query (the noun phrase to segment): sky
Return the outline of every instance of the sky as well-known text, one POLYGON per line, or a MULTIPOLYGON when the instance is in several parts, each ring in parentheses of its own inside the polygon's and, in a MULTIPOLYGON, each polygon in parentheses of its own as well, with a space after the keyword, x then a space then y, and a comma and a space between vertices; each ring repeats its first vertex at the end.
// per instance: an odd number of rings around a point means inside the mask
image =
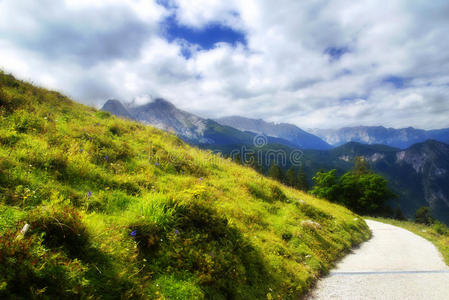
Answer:
POLYGON ((426 129, 449 128, 449 1, 445 0, 358 0, 311 0, 305 1, 289 0, 99 0, 0 0, 0 69, 44 87, 57 90, 82 103, 99 107, 108 99, 113 98, 126 102, 141 104, 161 96, 182 109, 209 118, 238 115, 270 121, 291 123, 303 128, 335 128, 364 125, 401 128, 410 126, 426 129))

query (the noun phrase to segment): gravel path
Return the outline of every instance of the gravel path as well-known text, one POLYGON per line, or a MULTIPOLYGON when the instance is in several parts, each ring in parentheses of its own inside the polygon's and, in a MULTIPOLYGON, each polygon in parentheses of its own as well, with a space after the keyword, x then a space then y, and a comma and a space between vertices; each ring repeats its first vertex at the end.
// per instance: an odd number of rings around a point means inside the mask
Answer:
POLYGON ((307 299, 343 299, 347 300, 354 299, 379 299, 386 300, 390 299, 423 300, 449 300, 449 267, 445 265, 441 255, 432 243, 404 229, 378 222, 366 220, 374 236, 351 254, 344 258, 328 276, 319 281, 316 288, 307 299))

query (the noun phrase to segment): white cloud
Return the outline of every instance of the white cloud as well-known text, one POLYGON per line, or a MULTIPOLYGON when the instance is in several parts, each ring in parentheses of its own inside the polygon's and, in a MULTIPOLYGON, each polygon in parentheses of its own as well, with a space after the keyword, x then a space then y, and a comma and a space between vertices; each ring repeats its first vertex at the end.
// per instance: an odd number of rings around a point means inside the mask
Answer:
POLYGON ((449 97, 449 58, 447 32, 449 28, 449 3, 445 1, 412 2, 404 0, 394 0, 383 3, 373 0, 354 1, 344 0, 325 1, 267 0, 224 1, 198 0, 172 0, 170 9, 146 0, 65 1, 58 2, 47 0, 38 3, 30 0, 0 1, 0 67, 21 77, 53 89, 58 89, 84 103, 100 105, 108 98, 142 102, 153 97, 164 97, 182 108, 207 117, 214 117, 235 114, 281 122, 292 122, 304 128, 318 127, 325 128, 355 125, 382 125, 398 127, 414 126, 424 128, 448 127, 449 97), (172 13, 181 24, 198 30, 214 22, 244 32, 248 46, 240 45, 217 44, 214 49, 206 50, 182 40, 168 42, 161 34, 160 22, 172 13), (399 89, 382 81, 391 76, 404 77, 404 87, 399 89), (331 59, 325 51, 331 48, 344 50, 340 59, 331 59), (187 47, 193 53, 190 59, 184 58, 180 52, 187 47))

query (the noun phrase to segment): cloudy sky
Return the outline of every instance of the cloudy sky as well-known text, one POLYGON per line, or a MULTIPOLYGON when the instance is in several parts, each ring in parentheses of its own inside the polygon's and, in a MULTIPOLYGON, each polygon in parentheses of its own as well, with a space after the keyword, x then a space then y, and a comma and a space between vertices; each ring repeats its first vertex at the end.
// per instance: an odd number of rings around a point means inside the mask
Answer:
POLYGON ((205 117, 233 115, 261 118, 271 121, 293 123, 303 128, 330 128, 359 125, 381 125, 400 128, 411 126, 427 129, 449 127, 449 2, 445 0, 361 0, 309 1, 287 0, 96 0, 0 0, 0 68, 26 80, 67 94, 77 101, 99 107, 107 98, 116 98, 126 102, 142 103, 156 97, 164 97, 181 108, 205 117))

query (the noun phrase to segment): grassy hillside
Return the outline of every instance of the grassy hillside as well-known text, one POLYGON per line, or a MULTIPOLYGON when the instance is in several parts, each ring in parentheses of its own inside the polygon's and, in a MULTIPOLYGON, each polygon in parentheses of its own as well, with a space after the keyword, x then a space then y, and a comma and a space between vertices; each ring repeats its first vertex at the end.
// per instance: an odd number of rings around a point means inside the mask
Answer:
POLYGON ((167 299, 289 299, 302 295, 322 273, 326 273, 335 261, 354 245, 368 238, 369 231, 364 221, 346 209, 288 188, 261 176, 252 170, 187 145, 174 136, 141 124, 113 117, 109 114, 75 103, 58 93, 38 88, 0 72, 0 297, 64 299, 77 298, 109 299, 120 298, 167 299), (20 232, 26 223, 31 227, 25 234, 20 232))
POLYGON ((422 224, 418 224, 413 222, 407 221, 401 221, 392 219, 380 218, 373 218, 369 217, 369 219, 394 225, 408 230, 430 241, 438 248, 444 259, 447 265, 449 265, 449 228, 445 225, 438 222, 430 226, 422 224))

